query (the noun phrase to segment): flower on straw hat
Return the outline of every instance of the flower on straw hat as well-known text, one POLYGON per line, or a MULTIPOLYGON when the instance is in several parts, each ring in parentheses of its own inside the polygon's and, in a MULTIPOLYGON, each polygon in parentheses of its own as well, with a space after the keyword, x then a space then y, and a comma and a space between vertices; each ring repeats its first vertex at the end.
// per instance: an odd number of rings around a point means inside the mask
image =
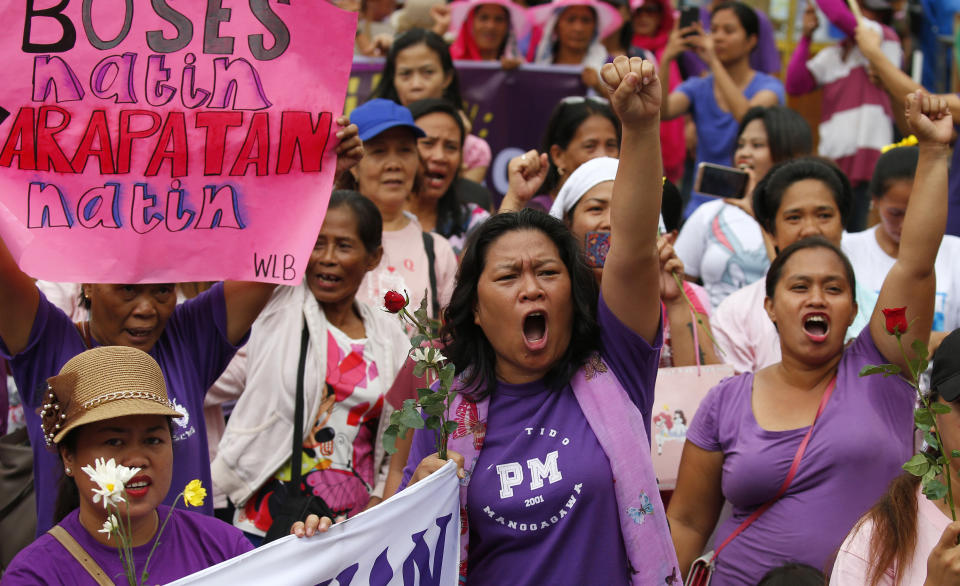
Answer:
POLYGON ((199 479, 194 479, 189 482, 185 488, 183 494, 184 502, 186 506, 191 506, 198 507, 202 506, 207 493, 203 487, 199 479))
POLYGON ((111 504, 116 505, 124 500, 122 493, 127 482, 139 472, 141 468, 131 468, 117 464, 113 458, 106 461, 102 458, 97 458, 93 467, 87 466, 81 468, 98 487, 93 489, 93 503, 99 503, 102 497, 105 509, 111 504))

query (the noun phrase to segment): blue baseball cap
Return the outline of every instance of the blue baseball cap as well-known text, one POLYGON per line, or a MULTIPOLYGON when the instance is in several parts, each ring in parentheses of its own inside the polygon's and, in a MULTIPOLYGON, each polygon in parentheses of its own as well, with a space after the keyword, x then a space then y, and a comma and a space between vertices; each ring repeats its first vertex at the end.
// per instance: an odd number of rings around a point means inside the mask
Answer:
POLYGON ((354 109, 350 115, 350 122, 357 125, 360 139, 364 141, 368 140, 391 128, 398 127, 409 127, 417 138, 426 137, 425 132, 414 123, 413 117, 409 109, 390 100, 378 98, 369 101, 354 109))

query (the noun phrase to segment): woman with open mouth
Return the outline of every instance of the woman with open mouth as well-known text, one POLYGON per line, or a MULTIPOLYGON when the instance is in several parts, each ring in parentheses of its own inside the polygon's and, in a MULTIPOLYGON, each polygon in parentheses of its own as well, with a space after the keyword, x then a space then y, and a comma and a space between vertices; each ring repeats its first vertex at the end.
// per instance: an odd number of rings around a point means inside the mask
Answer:
POLYGON ((947 210, 947 173, 953 125, 945 100, 918 92, 907 97, 906 117, 921 144, 918 168, 903 226, 899 257, 886 278, 867 325, 848 346, 844 336, 858 314, 854 269, 838 246, 840 227, 836 190, 844 191, 844 209, 849 211, 849 184, 841 185, 839 171, 807 160, 790 161, 771 171, 755 192, 754 207, 757 217, 778 243, 779 253, 766 276, 763 308, 779 335, 774 341, 782 354, 780 360, 767 367, 724 380, 707 394, 690 425, 668 514, 681 567, 686 570, 701 553, 716 525, 724 499, 733 504, 733 516, 719 526, 712 585, 754 584, 770 569, 788 560, 823 568, 856 521, 881 495, 912 454, 914 389, 898 377, 858 377, 863 366, 889 363, 908 368, 902 350, 916 341, 926 343, 930 334, 935 298, 935 259, 945 229, 947 210), (882 310, 897 308, 905 312, 906 331, 891 329, 882 310))
MULTIPOLYGON (((461 501, 463 515, 461 579, 478 584, 642 584, 667 583, 679 577, 649 453, 651 406, 662 337, 659 299, 660 267, 656 237, 662 186, 658 118, 661 92, 652 62, 620 56, 601 70, 613 105, 623 123, 623 160, 614 183, 611 215, 612 244, 606 260, 599 302, 594 277, 584 262, 580 246, 562 222, 532 209, 500 214, 483 223, 469 238, 442 334, 447 344, 444 352, 458 368, 458 403, 451 408, 466 432, 452 434, 449 455, 462 466, 461 501)), ((403 483, 415 483, 446 464, 436 456, 434 432, 417 429, 403 483)))
POLYGON ((420 171, 422 179, 419 190, 413 194, 408 202, 408 209, 415 214, 424 230, 435 232, 448 239, 455 253, 459 255, 466 239, 473 230, 490 216, 489 212, 476 204, 462 202, 456 192, 456 180, 462 164, 466 130, 455 106, 444 99, 425 99, 411 103, 409 107, 417 125, 425 132, 426 136, 419 138, 417 143, 421 164, 420 171))
POLYGON ((112 513, 127 528, 137 575, 146 570, 150 583, 168 583, 251 550, 252 546, 241 532, 215 518, 184 509, 182 505, 168 517, 170 507, 163 504, 172 487, 175 496, 185 487, 173 483, 173 423, 183 416, 169 400, 163 376, 156 361, 138 349, 120 346, 102 346, 79 354, 66 363, 45 389, 42 422, 44 437, 59 456, 59 467, 64 473, 55 513, 56 528, 42 535, 16 556, 3 575, 3 585, 98 583, 96 571, 109 583, 124 581, 125 572, 118 555, 118 537, 104 528, 112 513), (94 469, 99 458, 133 469, 133 476, 114 489, 124 500, 111 509, 96 491, 106 490, 85 471, 94 469))
POLYGON ((285 501, 302 495, 316 497, 331 517, 351 517, 380 501, 389 458, 380 440, 391 411, 383 399, 405 359, 410 344, 395 317, 355 299, 365 275, 379 265, 383 253, 381 216, 375 205, 357 192, 334 190, 301 285, 279 288, 254 327, 247 347, 236 357, 216 386, 218 392, 240 397, 228 423, 219 450, 211 465, 215 484, 228 495, 241 513, 234 522, 256 541, 285 535, 290 527, 274 527, 275 516, 285 501), (298 381, 303 385, 303 414, 300 433, 302 483, 292 484, 290 435, 296 421, 294 407, 298 381), (294 376, 303 357, 302 381, 294 376))

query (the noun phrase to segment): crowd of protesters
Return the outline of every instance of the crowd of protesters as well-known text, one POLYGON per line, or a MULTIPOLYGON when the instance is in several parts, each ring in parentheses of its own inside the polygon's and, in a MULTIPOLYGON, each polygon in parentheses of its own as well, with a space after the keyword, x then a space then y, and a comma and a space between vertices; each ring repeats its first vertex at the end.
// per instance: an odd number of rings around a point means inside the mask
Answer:
POLYGON ((81 468, 105 457, 140 470, 127 493, 134 556, 158 538, 158 522, 191 479, 199 479, 212 493, 199 512, 181 515, 165 537, 157 580, 174 580, 291 533, 306 537, 373 507, 443 467, 433 431, 423 429, 385 445, 389 416, 424 385, 410 356, 412 332, 383 309, 387 291, 402 292, 440 326, 435 344, 456 367, 456 417, 480 424, 449 446, 461 472, 461 581, 472 584, 674 584, 709 567, 712 584, 960 584, 960 524, 951 517, 960 492, 960 463, 905 474, 902 466, 919 452, 929 461, 960 450, 960 286, 960 237, 960 175, 954 147, 960 95, 931 93, 906 73, 904 44, 895 27, 907 3, 887 0, 809 0, 801 4, 800 38, 791 55, 779 52, 769 15, 739 1, 703 2, 682 12, 668 0, 427 1, 364 0, 337 4, 360 12, 354 54, 385 59, 372 95, 338 121, 336 183, 301 285, 287 287, 251 282, 140 284, 56 283, 32 280, 0 242, 0 434, 25 426, 33 456, 31 529, 4 537, 1 583, 97 582, 90 563, 112 577, 123 571, 104 531, 111 520, 81 468), (538 143, 509 161, 505 194, 490 190, 491 147, 474 129, 456 62, 485 61, 522 75, 524 64, 578 66, 583 93, 541 106, 551 114, 538 143), (688 424, 674 491, 660 491, 649 451, 658 369, 726 363, 736 373, 708 391, 688 424), (549 441, 523 432, 532 426, 561 430, 571 440, 546 485, 504 489, 499 467, 549 453, 549 441), (516 533, 483 512, 491 508, 512 519, 535 519, 529 497, 560 510, 574 485, 587 497, 564 518, 538 533, 516 533), (924 346, 932 364, 918 384, 938 415, 916 434, 918 392, 900 376, 859 376, 865 366, 887 364, 901 373, 916 370, 924 346), (697 175, 712 167, 741 178, 737 193, 717 193, 697 175), (820 118, 816 132, 787 96, 818 95, 820 118), (289 519, 284 500, 310 495, 313 507, 289 519), (634 427, 616 438, 596 431, 625 417, 634 427), (813 42, 825 19, 834 26, 835 44, 813 42), (645 498, 639 518, 622 501, 628 492, 645 498), (299 457, 290 451, 291 432, 303 439, 299 457))

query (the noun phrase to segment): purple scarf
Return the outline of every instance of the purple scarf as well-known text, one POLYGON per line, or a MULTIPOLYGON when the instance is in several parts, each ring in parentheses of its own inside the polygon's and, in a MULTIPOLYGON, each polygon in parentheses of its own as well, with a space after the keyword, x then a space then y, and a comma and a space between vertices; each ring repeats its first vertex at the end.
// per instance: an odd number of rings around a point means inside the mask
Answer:
MULTIPOLYGON (((630 566, 631 585, 681 584, 676 556, 652 464, 649 440, 646 435, 643 416, 614 375, 598 355, 594 355, 573 377, 571 385, 583 413, 611 464, 621 532, 630 566)), ((460 481, 461 544, 459 573, 461 584, 466 580, 469 531, 466 505, 469 482, 485 438, 489 397, 476 402, 459 392, 451 405, 459 428, 449 437, 448 448, 463 455, 465 464, 465 478, 460 481)))

